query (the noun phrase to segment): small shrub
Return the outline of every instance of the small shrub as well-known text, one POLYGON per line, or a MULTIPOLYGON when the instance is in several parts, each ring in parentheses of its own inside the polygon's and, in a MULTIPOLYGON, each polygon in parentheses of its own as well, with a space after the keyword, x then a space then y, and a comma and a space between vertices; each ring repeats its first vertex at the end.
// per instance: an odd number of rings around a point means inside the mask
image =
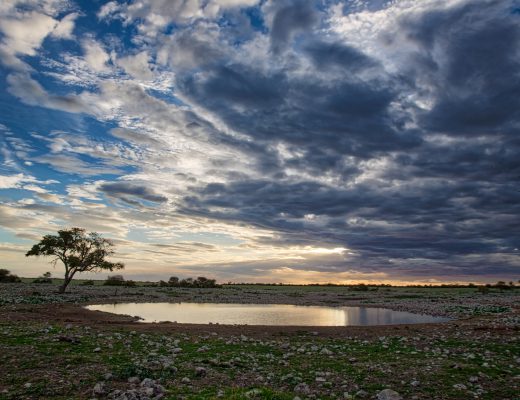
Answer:
POLYGON ((33 283, 40 284, 52 284, 52 274, 49 272, 45 272, 43 275, 33 280, 33 283))
POLYGON ((81 284, 81 286, 93 286, 95 284, 93 280, 85 280, 87 281, 83 281, 81 284))
POLYGON ((368 291, 369 289, 369 287, 365 284, 362 283, 351 287, 350 289, 356 291, 368 291))
POLYGON ((514 287, 505 283, 507 282, 502 281, 498 281, 495 285, 495 287, 502 291, 504 290, 508 290, 513 288, 514 287))
POLYGON ((103 284, 103 285, 110 286, 122 286, 125 284, 125 280, 123 276, 121 275, 115 275, 113 276, 109 276, 103 284))
POLYGON ((131 280, 128 280, 124 282, 124 286, 129 287, 136 287, 137 285, 135 281, 131 280))
POLYGON ((13 283, 17 283, 21 282, 21 279, 16 275, 11 274, 11 272, 9 270, 5 269, 0 269, 0 282, 13 283))

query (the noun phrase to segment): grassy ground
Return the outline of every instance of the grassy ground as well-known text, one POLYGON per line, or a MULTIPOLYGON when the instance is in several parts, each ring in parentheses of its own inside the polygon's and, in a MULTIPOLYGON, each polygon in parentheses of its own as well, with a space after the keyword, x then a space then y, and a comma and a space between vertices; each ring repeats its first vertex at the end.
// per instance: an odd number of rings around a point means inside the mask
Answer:
MULTIPOLYGON (((466 289, 432 289, 392 290, 386 294, 405 305, 412 301, 434 303, 452 307, 466 318, 463 323, 427 326, 414 329, 380 330, 352 331, 347 328, 331 336, 324 330, 278 331, 266 334, 250 334, 238 328, 227 331, 209 326, 199 331, 157 326, 156 330, 137 324, 100 323, 73 319, 69 322, 48 317, 37 319, 21 318, 28 309, 6 300, 13 286, 2 285, 0 294, 4 301, 0 332, 0 399, 50 399, 129 398, 200 399, 216 398, 239 399, 305 399, 374 398, 381 389, 391 388, 407 399, 518 399, 520 376, 520 344, 518 332, 518 314, 514 305, 518 295, 513 292, 489 294, 485 299, 466 289), (153 379, 148 397, 141 382, 146 378, 153 379), (474 295, 478 302, 469 302, 474 295), (468 320, 468 306, 472 311, 468 320)), ((325 297, 339 288, 321 288, 317 291, 308 287, 239 287, 225 289, 219 296, 220 301, 226 300, 224 294, 238 292, 247 299, 255 295, 248 292, 270 293, 283 299, 312 299, 325 297)), ((44 300, 38 305, 25 305, 33 314, 46 309, 45 300, 52 297, 39 296, 44 300)), ((344 290, 330 297, 348 304, 351 293, 344 290)), ((380 301, 374 292, 363 295, 364 300, 380 301)), ((192 290, 192 300, 196 300, 200 291, 192 290)), ((19 297, 26 288, 22 286, 16 293, 19 297)))

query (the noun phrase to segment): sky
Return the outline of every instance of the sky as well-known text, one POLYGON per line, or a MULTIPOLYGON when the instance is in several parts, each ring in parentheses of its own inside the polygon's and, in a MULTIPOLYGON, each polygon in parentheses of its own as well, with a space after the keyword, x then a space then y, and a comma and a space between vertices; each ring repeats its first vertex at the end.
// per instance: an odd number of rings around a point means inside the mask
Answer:
POLYGON ((126 263, 125 277, 152 280, 203 275, 224 282, 260 282, 325 283, 385 282, 390 283, 489 282, 520 279, 520 2, 509 0, 348 0, 153 0, 103 1, 89 0, 0 1, 0 266, 23 276, 36 276, 48 270, 58 277, 62 271, 49 265, 46 259, 24 258, 25 252, 44 235, 77 225, 115 240, 117 261, 126 263))

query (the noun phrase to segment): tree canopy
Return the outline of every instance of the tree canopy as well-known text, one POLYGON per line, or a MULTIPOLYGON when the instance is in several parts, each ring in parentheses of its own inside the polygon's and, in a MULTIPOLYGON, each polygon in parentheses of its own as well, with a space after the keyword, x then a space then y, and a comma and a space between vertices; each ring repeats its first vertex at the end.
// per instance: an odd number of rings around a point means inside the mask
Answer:
POLYGON ((112 271, 124 268, 124 264, 117 262, 115 263, 107 261, 106 258, 114 254, 114 245, 112 241, 104 238, 99 234, 95 232, 87 233, 83 228, 70 228, 72 229, 59 230, 57 235, 45 235, 40 242, 34 245, 26 254, 26 256, 48 256, 53 257, 51 261, 54 265, 60 260, 65 268, 65 274, 64 281, 60 288, 60 292, 65 292, 66 288, 76 273, 87 272, 94 272, 104 270, 112 271))

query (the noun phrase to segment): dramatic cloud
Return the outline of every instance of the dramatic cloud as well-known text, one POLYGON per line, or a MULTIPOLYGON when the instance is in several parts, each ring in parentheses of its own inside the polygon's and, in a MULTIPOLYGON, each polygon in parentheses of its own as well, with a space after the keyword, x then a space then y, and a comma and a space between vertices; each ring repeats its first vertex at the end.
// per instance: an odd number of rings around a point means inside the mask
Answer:
POLYGON ((128 202, 130 201, 125 196, 136 197, 143 200, 159 203, 167 201, 166 197, 159 195, 155 193, 151 190, 144 186, 142 186, 122 182, 118 183, 108 183, 100 185, 100 190, 106 194, 113 197, 118 197, 128 202))
POLYGON ((0 156, 3 164, 0 170, 0 239, 16 273, 25 265, 18 247, 62 226, 79 225, 113 236, 129 270, 135 277, 164 278, 170 275, 211 275, 226 281, 479 281, 516 278, 520 265, 520 14, 512 1, 427 0, 365 1, 348 2, 225 0, 183 1, 113 1, 100 5, 51 0, 40 2, 13 1, 0 5, 0 75, 5 89, 0 94, 0 156))
POLYGON ((317 21, 317 17, 311 1, 302 0, 304 1, 276 1, 268 3, 264 8, 266 12, 268 19, 271 19, 270 33, 271 47, 272 51, 277 54, 286 47, 297 32, 305 31, 311 28, 317 21))

